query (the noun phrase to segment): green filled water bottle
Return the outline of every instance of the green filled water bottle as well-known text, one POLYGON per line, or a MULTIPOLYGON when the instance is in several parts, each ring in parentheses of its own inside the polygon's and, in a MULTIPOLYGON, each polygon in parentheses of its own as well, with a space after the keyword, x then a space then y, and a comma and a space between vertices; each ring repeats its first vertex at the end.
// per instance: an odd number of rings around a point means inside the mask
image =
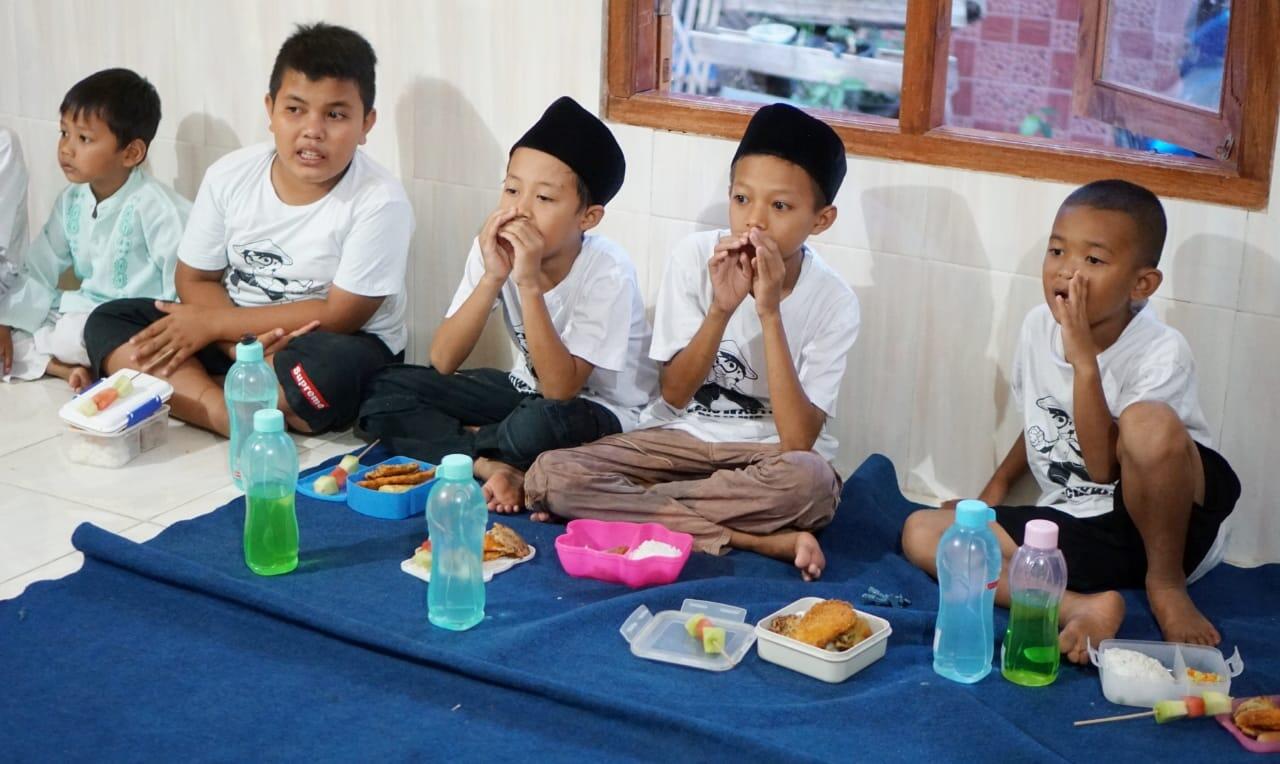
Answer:
POLYGON ((1026 523, 1023 543, 1014 556, 1009 571, 1011 602, 1009 624, 1002 647, 1002 675, 1010 681, 1028 687, 1047 685, 1055 681, 1059 671, 1060 655, 1058 643, 1058 614, 1067 579, 1065 558, 1057 546, 1058 526, 1049 520, 1033 520, 1026 523))
POLYGON ((244 531, 244 554, 246 565, 256 574, 266 576, 288 573, 298 566, 299 535, 295 507, 295 495, 298 470, 298 459, 295 444, 284 430, 283 414, 277 408, 256 410, 253 417, 253 431, 244 444, 240 461, 245 474, 246 508, 244 531))

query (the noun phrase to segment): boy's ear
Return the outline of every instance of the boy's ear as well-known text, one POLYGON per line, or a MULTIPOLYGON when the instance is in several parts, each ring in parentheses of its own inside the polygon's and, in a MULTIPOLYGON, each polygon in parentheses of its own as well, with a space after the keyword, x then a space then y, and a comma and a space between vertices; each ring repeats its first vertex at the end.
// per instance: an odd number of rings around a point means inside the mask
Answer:
POLYGON ((1154 294, 1164 279, 1161 271, 1155 268, 1144 268, 1139 274, 1130 295, 1131 300, 1146 300, 1154 294))
POLYGON ((605 213, 604 206, 596 204, 588 207, 581 215, 579 221, 580 231, 585 232, 597 226, 601 221, 605 213))
POLYGON ((828 229, 837 220, 838 210, 834 205, 827 205, 818 211, 810 235, 816 235, 821 233, 828 229))
POLYGON ((377 117, 377 113, 376 109, 370 109, 365 115, 363 120, 361 137, 359 142, 361 146, 366 143, 368 134, 376 122, 377 117))
POLYGON ((272 121, 273 103, 273 95, 269 93, 264 96, 264 104, 268 119, 268 126, 269 132, 272 128, 271 121, 272 121))
POLYGON ((141 138, 136 138, 125 146, 122 152, 122 160, 125 167, 132 168, 140 164, 145 160, 147 153, 147 145, 141 138))

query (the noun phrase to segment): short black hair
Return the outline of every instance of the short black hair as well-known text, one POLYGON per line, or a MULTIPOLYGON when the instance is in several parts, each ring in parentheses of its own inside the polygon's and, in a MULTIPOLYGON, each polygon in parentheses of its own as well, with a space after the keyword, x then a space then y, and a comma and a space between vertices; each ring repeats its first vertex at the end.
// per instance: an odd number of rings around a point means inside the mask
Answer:
POLYGON ((583 179, 576 173, 574 173, 576 191, 580 201, 580 205, 578 209, 581 210, 591 206, 594 202, 590 190, 583 179))
POLYGON ((297 70, 313 82, 327 77, 353 81, 358 88, 366 115, 373 109, 376 89, 375 82, 375 68, 377 61, 373 48, 365 38, 353 30, 340 26, 319 22, 309 25, 298 25, 295 31, 282 45, 275 60, 269 82, 269 92, 272 99, 276 98, 287 70, 297 70))
POLYGON ((146 79, 129 69, 113 68, 94 73, 76 83, 65 95, 59 107, 59 114, 74 118, 84 115, 95 116, 104 121, 116 139, 118 150, 122 150, 136 139, 141 139, 147 148, 155 135, 161 118, 161 102, 157 91, 146 79))
POLYGON ((1120 179, 1108 179, 1089 183, 1075 190, 1063 202, 1060 209, 1071 207, 1089 207, 1095 209, 1122 212, 1129 216, 1137 230, 1140 255, 1149 267, 1158 268, 1167 233, 1167 220, 1162 204, 1157 196, 1145 187, 1120 179))

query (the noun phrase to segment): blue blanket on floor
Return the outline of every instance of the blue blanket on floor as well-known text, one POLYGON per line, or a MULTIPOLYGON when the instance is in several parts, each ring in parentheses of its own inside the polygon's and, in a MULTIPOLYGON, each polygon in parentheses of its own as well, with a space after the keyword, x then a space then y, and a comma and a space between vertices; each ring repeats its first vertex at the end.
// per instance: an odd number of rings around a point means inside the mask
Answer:
MULTIPOLYGON (((539 550, 535 559, 498 576, 488 586, 487 620, 470 632, 450 633, 426 624, 424 584, 398 569, 426 534, 423 520, 385 521, 364 517, 342 506, 298 497, 302 563, 294 574, 266 579, 250 574, 241 558, 242 499, 196 520, 179 523, 143 546, 83 524, 73 538, 86 557, 83 570, 61 581, 38 583, 17 599, 0 603, 0 675, 4 683, 0 730, 4 757, 24 761, 64 759, 397 760, 442 755, 461 760, 502 757, 709 760, 999 760, 1248 759, 1245 751, 1212 719, 1160 725, 1144 720, 1074 729, 1071 721, 1126 711, 1103 700, 1095 669, 1069 666, 1051 687, 1027 690, 994 675, 971 687, 943 680, 931 670, 931 642, 937 596, 935 583, 904 560, 897 549, 899 529, 913 506, 900 495, 891 463, 873 456, 848 480, 835 522, 820 536, 829 564, 820 582, 804 584, 790 565, 751 554, 693 555, 676 584, 640 590, 566 576, 556 560, 553 541, 563 528, 512 518, 509 523, 539 550), (826 684, 761 660, 752 649, 735 669, 717 674, 634 658, 617 628, 637 606, 676 610, 687 597, 740 605, 752 623, 803 595, 857 600, 869 585, 911 597, 909 609, 863 608, 892 622, 886 657, 840 685, 826 684)), ((1221 566, 1192 590, 1222 632, 1227 650, 1239 645, 1247 669, 1233 684, 1233 695, 1280 691, 1280 658, 1275 649, 1280 565, 1247 571, 1221 566)), ((1126 592, 1129 608, 1123 636, 1158 639, 1158 631, 1141 595, 1126 592)))

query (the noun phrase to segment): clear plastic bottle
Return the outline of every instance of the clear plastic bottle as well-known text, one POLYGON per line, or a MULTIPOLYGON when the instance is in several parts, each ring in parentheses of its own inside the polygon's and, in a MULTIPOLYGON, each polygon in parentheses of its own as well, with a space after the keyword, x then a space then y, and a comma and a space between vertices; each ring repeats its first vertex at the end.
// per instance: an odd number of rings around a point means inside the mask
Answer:
POLYGON ((236 346, 236 359, 224 380, 224 394, 230 423, 229 466, 234 484, 242 491, 246 490, 242 469, 239 461, 245 442, 254 429, 254 415, 258 410, 275 407, 278 399, 278 383, 274 371, 263 358, 263 347, 253 335, 246 335, 236 346))
POLYGON ((1060 660, 1058 641, 1058 610, 1066 587, 1067 575, 1065 558, 1057 546, 1058 526, 1049 520, 1033 520, 1026 523, 1023 543, 1014 556, 1009 571, 1011 602, 1009 625, 1002 646, 1001 656, 1003 677, 1022 686, 1043 686, 1052 683, 1058 675, 1060 660))
POLYGON ((247 566, 258 575, 277 575, 293 571, 298 565, 299 538, 295 507, 295 495, 298 471, 298 458, 295 443, 284 430, 283 415, 277 408, 255 411, 253 422, 254 430, 245 443, 241 456, 246 486, 246 511, 244 531, 244 555, 247 566))
POLYGON ((459 631, 471 628, 484 619, 485 593, 483 578, 483 542, 488 511, 480 489, 474 480, 472 458, 461 453, 444 456, 437 473, 438 480, 428 497, 426 512, 432 551, 430 582, 428 586, 428 615, 430 623, 443 628, 459 631))
POLYGON ((954 523, 941 537, 936 556, 940 598, 933 647, 935 672, 944 677, 962 683, 974 683, 984 678, 991 670, 994 647, 994 599, 1002 558, 998 541, 987 524, 994 519, 994 511, 979 500, 965 500, 958 503, 954 523))

